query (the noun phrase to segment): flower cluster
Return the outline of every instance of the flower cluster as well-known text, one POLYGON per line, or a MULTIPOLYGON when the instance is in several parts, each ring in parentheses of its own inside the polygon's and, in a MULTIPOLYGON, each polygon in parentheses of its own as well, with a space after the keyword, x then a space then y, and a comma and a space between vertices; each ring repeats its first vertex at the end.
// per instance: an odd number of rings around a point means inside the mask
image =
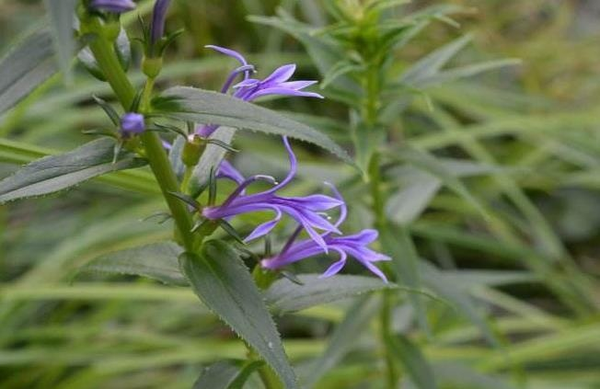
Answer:
POLYGON ((377 231, 368 229, 354 235, 344 236, 338 228, 346 218, 347 210, 345 202, 335 187, 331 185, 335 198, 321 194, 302 197, 285 197, 277 193, 290 183, 296 174, 297 160, 287 138, 283 137, 283 141, 290 160, 290 169, 285 179, 278 184, 272 176, 256 175, 245 179, 231 164, 225 161, 220 166, 217 177, 229 179, 237 183, 237 187, 221 205, 203 208, 201 215, 210 220, 215 220, 258 211, 271 211, 275 213, 275 218, 260 225, 247 236, 245 241, 250 241, 266 235, 276 227, 285 213, 299 224, 279 254, 261 261, 261 267, 269 269, 278 269, 295 262, 317 255, 332 251, 340 254, 340 259, 328 268, 322 277, 329 277, 338 273, 346 263, 348 255, 352 256, 370 271, 387 282, 385 275, 372 263, 390 260, 387 256, 369 249, 368 245, 377 239, 378 235, 377 231), (274 185, 270 189, 252 194, 245 194, 246 188, 256 181, 265 181, 274 185), (337 223, 332 224, 324 212, 337 208, 341 211, 337 223), (295 242, 302 231, 306 232, 310 238, 295 242))
MULTIPOLYGON (((277 182, 274 177, 263 175, 256 175, 246 178, 227 161, 221 162, 215 177, 233 181, 238 185, 221 205, 204 207, 201 212, 203 218, 210 220, 228 219, 235 216, 248 213, 269 211, 275 214, 273 219, 259 225, 246 237, 244 241, 251 241, 269 234, 280 222, 285 214, 299 225, 279 254, 262 260, 261 267, 268 269, 277 269, 309 257, 334 252, 340 254, 340 259, 330 266, 322 276, 327 277, 335 275, 345 266, 348 256, 353 257, 370 271, 387 282, 385 275, 373 263, 390 260, 387 256, 369 249, 368 245, 375 241, 378 236, 377 231, 368 229, 354 235, 344 236, 339 228, 346 218, 347 210, 345 202, 336 188, 330 184, 334 197, 321 194, 298 197, 289 197, 279 194, 295 177, 297 169, 297 160, 287 137, 283 137, 283 143, 288 155, 290 164, 289 172, 281 182, 277 182), (270 183, 272 187, 261 192, 247 194, 248 187, 258 181, 270 183), (340 216, 336 223, 332 224, 326 212, 339 208, 340 216), (296 241, 302 232, 306 232, 308 239, 296 241)), ((249 77, 256 70, 242 55, 232 50, 217 46, 206 46, 239 61, 240 66, 229 74, 221 90, 222 94, 233 90, 232 95, 245 101, 250 101, 263 96, 271 95, 322 98, 319 94, 302 90, 316 82, 314 81, 289 81, 297 68, 294 64, 283 65, 262 80, 249 77), (243 78, 239 83, 234 84, 239 75, 243 78)), ((197 128, 193 136, 209 137, 219 126, 214 125, 204 125, 197 128)))

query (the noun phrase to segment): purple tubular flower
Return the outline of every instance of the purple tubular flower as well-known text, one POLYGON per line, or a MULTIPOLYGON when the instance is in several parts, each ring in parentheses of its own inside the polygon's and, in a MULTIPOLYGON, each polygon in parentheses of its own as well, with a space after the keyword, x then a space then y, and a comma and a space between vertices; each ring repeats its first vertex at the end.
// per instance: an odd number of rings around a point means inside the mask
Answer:
POLYGON ((90 6, 96 10, 109 12, 116 13, 120 14, 135 9, 136 5, 132 0, 91 0, 90 6))
MULTIPOLYGON (((250 78, 250 74, 255 72, 254 66, 248 63, 244 57, 239 53, 233 50, 213 45, 210 45, 205 47, 215 50, 223 54, 231 57, 237 60, 241 66, 231 72, 221 90, 221 93, 226 93, 232 88, 234 91, 232 96, 245 101, 252 101, 257 98, 269 95, 290 96, 320 98, 324 98, 320 94, 312 92, 308 92, 301 90, 316 83, 316 81, 288 81, 293 75, 296 69, 296 65, 290 64, 279 67, 273 73, 263 80, 250 78), (243 80, 232 87, 234 80, 241 74, 243 74, 243 80)), ((214 125, 206 125, 196 128, 196 134, 205 137, 209 136, 219 127, 214 125)))
MULTIPOLYGON (((324 278, 330 277, 340 272, 346 263, 349 255, 353 257, 370 271, 379 277, 386 283, 387 279, 381 270, 376 267, 373 263, 380 261, 388 261, 392 259, 385 255, 372 250, 367 246, 378 238, 378 231, 370 229, 366 229, 359 233, 348 236, 335 236, 329 232, 324 233, 321 237, 329 250, 337 252, 341 258, 332 265, 320 276, 324 278)), ((290 264, 322 253, 323 249, 321 245, 317 245, 314 239, 308 239, 293 243, 301 231, 299 227, 288 241, 280 253, 270 258, 267 258, 261 261, 261 266, 268 269, 278 269, 290 264)), ((347 213, 346 206, 341 196, 335 187, 331 186, 336 196, 342 203, 339 220, 335 224, 336 228, 345 220, 347 213)))
POLYGON ((245 240, 250 241, 268 234, 279 223, 284 213, 298 222, 301 226, 323 251, 327 251, 327 245, 317 230, 325 231, 331 233, 340 233, 336 226, 332 225, 322 213, 342 205, 344 201, 324 195, 314 195, 303 197, 285 197, 277 195, 277 191, 283 188, 292 180, 296 173, 297 162, 288 140, 285 136, 283 140, 290 159, 290 170, 283 182, 277 183, 273 177, 261 175, 256 175, 242 181, 229 197, 220 206, 207 207, 203 209, 202 215, 208 219, 213 220, 227 218, 245 213, 261 211, 272 211, 276 215, 274 219, 258 226, 245 240), (257 181, 266 181, 275 185, 271 188, 262 192, 247 195, 243 193, 247 187, 257 181))
POLYGON ((171 0, 157 0, 154 6, 152 20, 150 28, 150 41, 152 46, 156 45, 157 42, 163 37, 164 33, 164 29, 167 12, 170 4, 171 0))
POLYGON ((121 133, 125 136, 129 136, 142 133, 145 129, 144 117, 142 114, 134 113, 125 113, 121 118, 121 133))

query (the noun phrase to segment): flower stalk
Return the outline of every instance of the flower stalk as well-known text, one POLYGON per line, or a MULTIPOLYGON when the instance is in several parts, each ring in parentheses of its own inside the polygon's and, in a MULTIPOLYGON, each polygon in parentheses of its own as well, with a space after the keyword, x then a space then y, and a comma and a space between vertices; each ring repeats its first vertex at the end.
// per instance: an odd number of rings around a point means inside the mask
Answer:
MULTIPOLYGON (((190 215, 184 204, 168 193, 179 191, 179 185, 158 135, 154 132, 145 131, 141 137, 151 169, 159 185, 177 226, 177 236, 185 248, 190 251, 194 249, 194 240, 191 232, 192 222, 190 215)), ((94 56, 124 110, 129 111, 135 99, 136 91, 121 66, 112 44, 103 33, 103 27, 97 16, 85 20, 87 25, 83 25, 87 30, 96 34, 96 38, 89 45, 94 56)), ((149 80, 145 87, 144 93, 141 104, 142 113, 147 113, 150 108, 150 102, 153 80, 149 80)))

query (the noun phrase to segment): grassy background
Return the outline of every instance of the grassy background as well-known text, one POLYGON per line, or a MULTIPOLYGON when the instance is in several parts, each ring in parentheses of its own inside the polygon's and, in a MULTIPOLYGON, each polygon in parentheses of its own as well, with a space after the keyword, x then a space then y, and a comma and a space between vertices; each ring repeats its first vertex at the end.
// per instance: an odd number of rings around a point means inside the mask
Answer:
MULTIPOLYGON (((446 281, 458 285, 478 303, 474 305, 501 341, 498 347, 487 345, 471 319, 447 304, 427 300, 430 334, 410 325, 413 315, 408 305, 400 305, 395 314, 396 329, 408 335, 432 362, 442 388, 600 388, 599 259, 600 217, 600 65, 600 10, 595 1, 501 0, 447 2, 473 8, 456 16, 461 28, 435 23, 399 53, 396 66, 401 70, 430 51, 468 32, 475 41, 454 60, 456 66, 477 60, 510 57, 523 59, 521 66, 426 90, 430 100, 416 98, 394 121, 392 134, 416 147, 441 157, 465 160, 478 171, 462 180, 473 197, 492 217, 483 220, 470 201, 441 186, 425 197, 425 185, 439 185, 428 177, 399 182, 392 192, 414 188, 391 216, 407 221, 421 255, 444 269, 446 281), (535 266, 536 261, 567 257, 570 272, 558 273, 572 282, 587 283, 588 296, 570 296, 574 306, 567 306, 552 286, 560 281, 535 266)), ((149 173, 143 170, 131 176, 116 175, 110 187, 98 180, 61 194, 2 206, 0 215, 0 388, 189 388, 204 364, 220 358, 243 357, 245 351, 238 339, 196 301, 191 292, 129 277, 107 278, 100 275, 76 275, 77 267, 106 252, 169 238, 171 226, 139 221, 164 207, 149 173)), ((179 0, 173 8, 168 29, 185 27, 187 31, 171 50, 161 86, 181 83, 211 89, 217 88, 231 62, 202 48, 206 43, 224 45, 246 52, 263 76, 280 63, 299 63, 298 78, 319 78, 302 45, 277 30, 247 22, 247 15, 271 15, 279 6, 314 24, 326 22, 319 1, 232 0, 216 1, 179 0)), ((0 119, 0 176, 8 176, 17 166, 43 154, 70 149, 88 139, 80 131, 108 124, 104 115, 88 100, 92 93, 109 96, 107 87, 78 70, 74 84, 66 88, 56 76, 0 119)), ((311 373, 312 361, 323 353, 339 323, 351 317, 350 301, 282 317, 278 322, 288 353, 303 377, 311 373)), ((368 308, 364 324, 340 354, 344 357, 316 385, 320 388, 377 388, 383 386, 381 350, 368 308)), ((348 147, 347 114, 341 103, 298 100, 266 102, 270 106, 299 115, 348 147)), ((44 12, 40 2, 1 0, 0 5, 0 43, 4 49, 16 36, 41 22, 44 12)), ((236 139, 243 152, 236 160, 245 172, 280 171, 284 157, 276 140, 252 135, 236 139)), ((336 180, 349 174, 347 169, 312 147, 297 146, 303 166, 295 192, 308 193, 324 180, 336 180)), ((365 224, 364 203, 357 200, 349 223, 356 229, 365 224)), ((320 271, 326 263, 314 261, 297 270, 320 271)), ((349 198, 361 198, 361 188, 349 188, 343 193, 349 198)), ((152 2, 141 1, 140 10, 147 11, 152 2)), ((434 2, 414 1, 417 8, 434 2)))

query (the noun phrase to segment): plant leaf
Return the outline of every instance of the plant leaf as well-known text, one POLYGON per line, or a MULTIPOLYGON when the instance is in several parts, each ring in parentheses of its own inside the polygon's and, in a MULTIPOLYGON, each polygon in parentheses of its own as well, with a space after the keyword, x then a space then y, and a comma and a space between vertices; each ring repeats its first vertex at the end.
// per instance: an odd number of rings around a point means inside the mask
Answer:
POLYGON ((465 35, 434 51, 417 62, 404 72, 400 80, 404 84, 416 87, 429 78, 438 74, 441 69, 445 65, 473 39, 470 35, 465 35))
POLYGON ((221 93, 188 87, 174 87, 167 90, 158 101, 157 109, 165 108, 169 116, 182 120, 208 124, 214 124, 263 132, 269 134, 283 135, 315 144, 333 153, 351 165, 352 161, 348 154, 328 137, 315 129, 267 109, 221 93))
POLYGON ((114 140, 106 138, 101 138, 88 143, 78 148, 64 154, 50 156, 39 159, 19 169, 15 174, 0 181, 0 204, 19 199, 47 194, 66 189, 103 174, 136 167, 143 166, 145 162, 128 153, 121 152, 117 161, 113 164, 114 150, 114 140))
POLYGON ((218 315, 241 337, 258 352, 280 377, 286 388, 297 388, 295 375, 287 359, 278 333, 274 323, 264 303, 260 292, 254 283, 250 274, 236 251, 228 244, 222 241, 213 240, 206 242, 203 246, 200 254, 184 253, 180 256, 180 263, 183 273, 187 276, 194 291, 207 306, 218 315))
POLYGON ((75 6, 78 0, 45 0, 46 5, 50 18, 54 41, 54 47, 56 51, 60 67, 67 81, 71 81, 71 75, 70 71, 72 59, 75 51, 75 40, 73 34, 73 24, 75 13, 75 6))
POLYGON ((265 298, 273 313, 282 315, 288 313, 305 309, 311 307, 362 294, 385 289, 392 289, 398 287, 393 284, 387 284, 376 278, 370 277, 347 275, 339 275, 326 279, 322 279, 316 274, 296 275, 303 285, 296 284, 287 279, 281 279, 275 282, 265 293, 265 298))
MULTIPOLYGON (((208 143, 198 163, 194 168, 190 182, 190 193, 195 193, 204 187, 208 185, 212 170, 217 171, 220 164, 226 154, 227 150, 215 144, 208 143)), ((227 144, 231 144, 236 131, 235 129, 228 127, 220 127, 211 135, 209 139, 217 140, 227 144)))
MULTIPOLYGON (((390 223, 386 223, 380 230, 380 241, 385 252, 392 257, 392 267, 398 282, 402 285, 415 290, 421 288, 421 276, 419 270, 419 264, 420 260, 409 231, 403 225, 396 228, 390 223)), ((429 329, 424 304, 421 296, 412 293, 408 298, 410 303, 415 311, 418 322, 421 328, 427 332, 429 329)))
POLYGON ((47 28, 38 28, 24 37, 6 53, 0 61, 0 114, 11 108, 18 102, 57 71, 57 66, 53 59, 54 53, 54 47, 52 43, 52 38, 47 28))
POLYGON ((478 328, 491 345, 496 346, 500 345, 497 338, 484 318, 478 311, 468 293, 459 288, 454 280, 448 278, 434 266, 421 260, 420 269, 424 284, 429 288, 453 304, 459 312, 460 312, 467 318, 478 328))
POLYGON ((244 361, 230 360, 226 360, 217 362, 206 367, 194 385, 192 389, 242 389, 244 384, 253 372, 257 370, 263 363, 262 361, 255 361, 244 364, 244 361))
POLYGON ((182 248, 173 242, 162 242, 119 251, 109 253, 101 256, 93 260, 88 264, 79 269, 79 272, 96 272, 114 274, 142 276, 160 281, 166 284, 172 284, 182 286, 188 285, 187 281, 180 271, 178 264, 178 257, 182 252, 182 248))
POLYGON ((305 387, 310 388, 325 374, 338 364, 342 359, 355 345, 355 341, 362 331, 368 328, 368 323, 376 313, 377 309, 377 304, 373 304, 374 300, 369 298, 371 296, 365 296, 358 299, 355 303, 350 306, 344 319, 335 329, 331 336, 326 349, 322 355, 308 366, 308 370, 304 381, 305 387))
POLYGON ((395 357, 401 361, 411 379, 418 389, 434 389, 438 388, 433 370, 421 352, 419 348, 403 335, 398 335, 387 338, 388 349, 390 349, 395 357))

